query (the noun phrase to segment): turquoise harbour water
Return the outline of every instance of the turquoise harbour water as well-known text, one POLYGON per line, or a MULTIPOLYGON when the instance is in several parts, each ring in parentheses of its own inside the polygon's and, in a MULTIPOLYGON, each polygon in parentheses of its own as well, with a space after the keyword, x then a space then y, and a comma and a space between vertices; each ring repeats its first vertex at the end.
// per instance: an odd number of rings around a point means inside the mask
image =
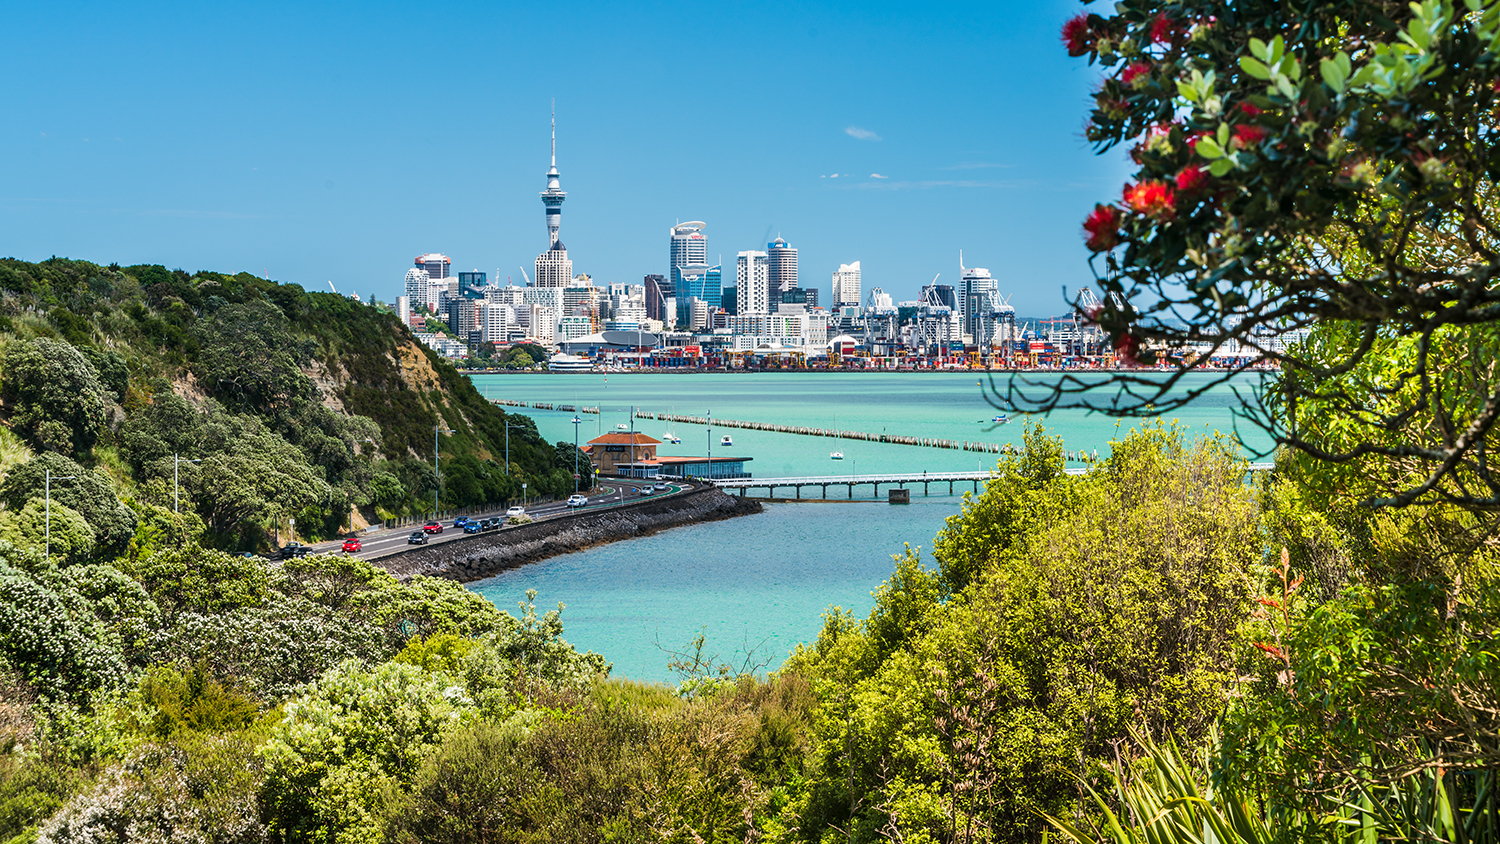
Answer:
MULTIPOLYGON (((863 617, 872 605, 871 592, 892 572, 892 558, 909 542, 929 562, 933 537, 960 508, 960 496, 947 496, 945 483, 928 498, 915 488, 910 506, 875 503, 768 504, 762 514, 686 527, 550 559, 469 585, 503 609, 513 609, 528 589, 537 589, 539 608, 564 603, 565 638, 580 648, 595 650, 614 662, 614 674, 641 680, 671 681, 668 650, 679 650, 702 629, 710 649, 737 666, 749 651, 775 669, 796 644, 816 637, 825 609, 836 604, 863 617)), ((631 405, 657 412, 835 429, 1020 445, 1024 416, 1000 427, 989 422, 997 411, 984 401, 974 373, 701 373, 697 374, 544 374, 471 376, 477 388, 488 397, 601 407, 601 415, 586 414, 577 434, 581 443, 630 420, 631 405)), ((637 420, 637 429, 658 439, 669 427, 683 443, 661 447, 662 455, 704 455, 711 436, 714 454, 751 455, 747 468, 756 478, 993 468, 996 455, 748 430, 637 420), (724 433, 734 437, 731 449, 718 444, 724 433), (843 451, 844 460, 830 460, 832 450, 843 451)), ((1107 452, 1110 439, 1141 423, 1077 410, 1061 410, 1040 419, 1051 433, 1063 436, 1066 449, 1107 452)), ((1223 386, 1173 415, 1191 432, 1230 431, 1236 397, 1223 386)), ((508 408, 532 416, 549 442, 573 440, 572 413, 508 408)))

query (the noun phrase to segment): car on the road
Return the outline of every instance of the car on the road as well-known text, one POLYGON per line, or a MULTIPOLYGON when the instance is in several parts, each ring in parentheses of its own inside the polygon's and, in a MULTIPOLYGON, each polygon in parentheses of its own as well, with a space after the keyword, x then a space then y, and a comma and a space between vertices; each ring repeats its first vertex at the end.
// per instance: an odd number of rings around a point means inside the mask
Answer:
POLYGON ((639 494, 643 496, 648 496, 653 494, 653 486, 647 485, 638 490, 639 494))
POLYGON ((463 527, 463 532, 466 534, 478 534, 482 529, 482 525, 480 521, 476 520, 467 520, 463 527))
POLYGON ((313 548, 296 542, 289 542, 283 546, 277 554, 277 559, 285 560, 307 556, 313 553, 313 548))
POLYGON ((470 523, 470 519, 465 516, 460 516, 454 520, 453 525, 454 529, 461 529, 465 527, 470 523))
POLYGON ((439 534, 443 533, 444 527, 441 523, 435 520, 430 520, 423 526, 422 531, 427 534, 439 534))
POLYGON ((362 539, 352 536, 347 538, 343 541, 342 550, 345 553, 354 553, 362 551, 362 539))
POLYGON ((574 494, 567 499, 566 506, 571 507, 579 507, 586 506, 588 502, 588 497, 581 494, 574 494))
POLYGON ((506 517, 512 517, 525 516, 526 512, 523 506, 511 506, 506 512, 506 517))
POLYGON ((485 519, 481 524, 481 529, 484 531, 488 531, 500 529, 502 525, 502 521, 500 517, 492 517, 494 518, 485 519))
POLYGON ((409 535, 407 542, 414 545, 424 545, 428 543, 428 535, 423 531, 415 531, 409 535))
POLYGON ((663 483, 659 483, 654 486, 655 491, 667 491, 671 489, 668 484, 663 483))

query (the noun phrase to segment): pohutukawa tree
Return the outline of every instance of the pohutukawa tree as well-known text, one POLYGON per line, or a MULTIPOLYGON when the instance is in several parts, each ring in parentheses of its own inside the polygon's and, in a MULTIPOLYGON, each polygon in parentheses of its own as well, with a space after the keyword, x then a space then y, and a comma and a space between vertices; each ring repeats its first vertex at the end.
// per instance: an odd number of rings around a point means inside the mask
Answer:
POLYGON ((1492 467, 1489 433, 1500 415, 1500 330, 1500 148, 1495 144, 1500 105, 1500 6, 1493 0, 1245 2, 1121 0, 1110 15, 1087 13, 1068 21, 1061 32, 1068 52, 1105 68, 1086 135, 1100 153, 1127 144, 1139 170, 1117 199, 1096 205, 1083 224, 1103 304, 1085 315, 1104 329, 1122 363, 1165 367, 1168 373, 1125 371, 1108 378, 1069 377, 1046 384, 1016 378, 1000 393, 1011 404, 1047 409, 1083 401, 1119 414, 1169 411, 1244 372, 1274 364, 1281 370, 1248 400, 1242 414, 1283 445, 1319 460, 1349 466, 1383 460, 1401 477, 1370 494, 1379 504, 1442 500, 1478 507, 1500 507, 1500 478, 1492 467), (1184 379, 1198 360, 1233 354, 1237 363, 1213 376, 1184 379), (1081 395, 1104 387, 1110 394, 1103 403, 1081 395))

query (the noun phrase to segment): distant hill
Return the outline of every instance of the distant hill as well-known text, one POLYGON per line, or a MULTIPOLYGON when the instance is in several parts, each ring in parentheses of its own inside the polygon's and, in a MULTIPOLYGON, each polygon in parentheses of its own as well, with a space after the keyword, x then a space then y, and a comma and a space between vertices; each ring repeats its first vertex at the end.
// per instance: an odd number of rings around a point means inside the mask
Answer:
MULTIPOLYGON (((509 500, 528 482, 532 495, 572 491, 572 444, 545 444, 531 419, 492 407, 454 367, 416 341, 392 314, 331 293, 311 292, 244 273, 186 272, 155 265, 119 266, 56 258, 37 263, 0 258, 0 471, 7 472, 44 454, 104 474, 120 497, 139 509, 172 507, 174 470, 182 509, 203 519, 213 541, 222 545, 259 544, 287 518, 295 518, 299 534, 322 537, 367 520, 428 512, 440 481, 443 508, 509 500), (433 470, 434 430, 440 430, 440 478, 433 470), (510 425, 510 472, 504 467, 506 424, 510 425)), ((54 501, 70 496, 65 484, 54 491, 54 501)))

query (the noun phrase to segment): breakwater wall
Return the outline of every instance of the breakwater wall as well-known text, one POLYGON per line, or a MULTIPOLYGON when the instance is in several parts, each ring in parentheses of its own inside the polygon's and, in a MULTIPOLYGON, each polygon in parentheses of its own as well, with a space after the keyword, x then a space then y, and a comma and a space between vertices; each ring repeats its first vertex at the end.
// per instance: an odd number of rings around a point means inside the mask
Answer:
POLYGON ((505 399, 491 399, 492 403, 499 406, 504 406, 586 414, 600 414, 599 407, 578 406, 567 404, 559 404, 544 402, 527 402, 505 399))
POLYGON ((370 560, 402 581, 419 574, 464 582, 476 581, 530 563, 608 543, 648 535, 680 525, 712 521, 760 512, 762 507, 756 499, 733 496, 711 486, 662 498, 575 514, 507 528, 497 533, 479 534, 459 540, 422 546, 370 560))

